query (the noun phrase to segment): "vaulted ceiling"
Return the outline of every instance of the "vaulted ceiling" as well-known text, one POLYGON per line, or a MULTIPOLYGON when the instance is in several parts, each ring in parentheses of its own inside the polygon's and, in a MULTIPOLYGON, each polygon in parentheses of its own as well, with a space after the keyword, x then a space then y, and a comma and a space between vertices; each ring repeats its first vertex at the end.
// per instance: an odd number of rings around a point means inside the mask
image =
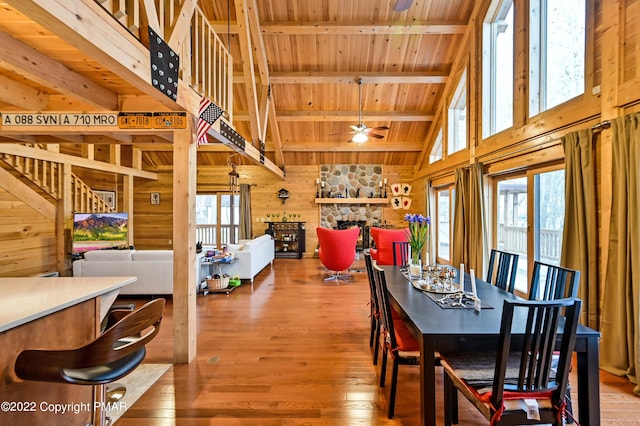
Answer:
MULTIPOLYGON (((404 12, 393 11, 395 0, 199 0, 197 4, 221 38, 234 58, 233 127, 249 141, 256 140, 251 107, 260 97, 269 99, 269 112, 266 136, 266 156, 278 166, 357 163, 365 164, 417 165, 426 142, 475 4, 474 0, 414 0, 404 12), (369 127, 387 126, 388 130, 374 131, 385 136, 381 139, 370 138, 362 145, 350 142, 352 126, 359 123, 361 109, 362 122, 369 127), (359 77, 362 101, 359 106, 359 77)), ((147 109, 167 109, 168 103, 133 82, 125 70, 129 63, 118 67, 98 53, 94 56, 68 33, 72 30, 38 18, 41 0, 7 0, 0 2, 0 112, 117 110, 145 103, 147 109)), ((62 143, 61 150, 80 153, 83 143, 137 145, 143 149, 145 162, 154 165, 171 165, 171 140, 166 135, 73 133, 49 135, 34 131, 30 134, 16 134, 0 129, 0 142, 62 143)), ((229 149, 223 146, 199 147, 198 164, 226 164, 229 149)), ((107 37, 102 28, 95 28, 95 37, 107 37)), ((73 1, 53 0, 67 8, 73 1)), ((114 24, 115 32, 124 30, 114 24)))

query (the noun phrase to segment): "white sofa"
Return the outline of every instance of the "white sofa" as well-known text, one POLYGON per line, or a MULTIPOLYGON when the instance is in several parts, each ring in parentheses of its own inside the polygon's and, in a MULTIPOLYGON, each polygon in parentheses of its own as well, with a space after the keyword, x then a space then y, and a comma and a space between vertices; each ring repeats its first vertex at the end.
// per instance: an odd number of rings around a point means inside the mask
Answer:
POLYGON ((252 285, 257 274, 269 264, 273 265, 274 255, 274 241, 270 235, 265 234, 256 238, 239 240, 238 244, 229 244, 227 247, 228 252, 232 252, 238 261, 224 267, 222 271, 232 277, 236 276, 241 279, 250 280, 252 285))
MULTIPOLYGON (((84 253, 84 258, 73 262, 73 276, 91 277, 108 276, 135 276, 139 279, 134 283, 124 287, 120 290, 120 294, 139 295, 150 295, 173 294, 173 250, 97 250, 84 253)), ((198 254, 196 269, 196 279, 200 280, 200 259, 202 255, 198 254)), ((197 283, 193 284, 197 289, 197 283)))

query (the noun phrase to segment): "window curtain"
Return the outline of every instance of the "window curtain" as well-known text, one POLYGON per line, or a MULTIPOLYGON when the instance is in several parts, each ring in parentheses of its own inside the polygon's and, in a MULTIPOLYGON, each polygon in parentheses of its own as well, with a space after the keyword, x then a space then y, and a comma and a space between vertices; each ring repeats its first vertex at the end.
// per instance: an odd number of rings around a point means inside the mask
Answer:
POLYGON ((581 272, 578 297, 583 300, 581 316, 581 323, 595 329, 599 329, 600 323, 600 302, 598 256, 598 238, 596 188, 595 180, 594 133, 590 128, 567 134, 562 141, 565 154, 565 218, 563 230, 561 257, 561 265, 581 272))
POLYGON ((452 265, 456 266, 461 263, 465 264, 466 268, 478 271, 477 276, 483 276, 484 266, 484 261, 487 257, 488 248, 485 215, 483 176, 483 163, 475 163, 466 168, 457 168, 455 174, 455 199, 452 256, 452 265))
POLYGON ((252 239, 252 225, 251 202, 251 193, 249 184, 240 184, 240 203, 239 210, 240 218, 239 239, 252 239))
POLYGON ((431 220, 431 224, 427 235, 427 239, 426 250, 428 254, 428 258, 426 260, 426 264, 431 264, 432 260, 437 258, 435 250, 435 238, 433 238, 433 231, 435 227, 436 220, 433 214, 432 208, 435 204, 433 199, 434 195, 429 181, 425 181, 425 190, 426 214, 431 220))
POLYGON ((640 261, 640 230, 639 223, 640 199, 639 176, 640 164, 640 114, 636 113, 612 120, 612 200, 608 260, 604 290, 601 333, 601 368, 616 375, 627 376, 635 385, 634 392, 640 396, 640 386, 637 381, 637 376, 640 365, 640 261))
POLYGON ((468 266, 468 244, 466 228, 466 219, 468 216, 469 207, 468 198, 468 193, 467 170, 463 166, 455 170, 455 198, 453 220, 452 251, 452 265, 458 266, 461 262, 468 266))

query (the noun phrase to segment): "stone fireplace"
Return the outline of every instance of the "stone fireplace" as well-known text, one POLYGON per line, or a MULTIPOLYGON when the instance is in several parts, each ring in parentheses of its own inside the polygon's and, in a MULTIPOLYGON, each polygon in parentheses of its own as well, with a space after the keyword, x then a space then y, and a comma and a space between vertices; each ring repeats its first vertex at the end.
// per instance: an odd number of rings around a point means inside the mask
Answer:
POLYGON ((338 220, 337 223, 336 229, 348 229, 356 226, 360 228, 360 233, 357 242, 356 246, 356 250, 361 250, 369 248, 369 226, 367 226, 366 221, 358 221, 342 220, 338 220))
POLYGON ((320 198, 335 198, 337 202, 333 203, 329 202, 320 204, 320 226, 327 228, 338 229, 344 227, 359 226, 361 230, 357 248, 361 250, 369 247, 369 227, 378 226, 383 222, 383 204, 368 202, 370 198, 381 199, 382 165, 320 165, 320 181, 325 183, 321 190, 320 198))

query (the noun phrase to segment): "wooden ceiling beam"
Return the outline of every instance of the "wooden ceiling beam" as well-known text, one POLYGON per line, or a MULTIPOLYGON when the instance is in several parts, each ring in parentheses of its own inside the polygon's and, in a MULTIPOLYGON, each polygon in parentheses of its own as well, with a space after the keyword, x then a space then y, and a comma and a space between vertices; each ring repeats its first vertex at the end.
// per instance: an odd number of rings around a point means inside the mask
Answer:
MULTIPOLYGON (((464 34, 467 28, 466 23, 454 22, 416 22, 409 24, 371 24, 371 22, 355 22, 341 23, 317 21, 306 22, 285 21, 287 22, 261 22, 261 28, 264 35, 278 34, 277 35, 365 35, 378 34, 405 35, 409 34, 418 35, 464 34)), ((220 34, 230 33, 235 34, 239 31, 236 22, 229 23, 220 21, 211 23, 215 31, 220 34)))
MULTIPOLYGON (((144 93, 150 95, 171 110, 181 110, 185 108, 193 113, 198 110, 199 99, 179 90, 178 101, 173 101, 151 85, 151 70, 148 49, 122 26, 117 24, 111 16, 95 1, 83 0, 50 0, 46 2, 38 0, 5 0, 5 2, 33 20, 51 31, 71 45, 92 58, 144 93)), ((83 90, 74 96, 84 95, 91 104, 102 103, 100 109, 118 110, 117 96, 113 101, 114 94, 103 88, 99 91, 93 87, 97 84, 90 81, 91 85, 87 87, 73 80, 69 80, 64 73, 53 74, 45 66, 41 72, 46 72, 46 86, 55 88, 52 83, 64 84, 64 91, 83 90), (59 81, 51 79, 59 74, 66 78, 59 81), (99 93, 106 92, 110 95, 104 100, 99 93)), ((54 62, 57 70, 62 64, 54 62)), ((182 83, 181 89, 186 88, 186 84, 182 83)))
POLYGON ((184 40, 191 30, 191 22, 196 6, 196 0, 185 0, 177 14, 178 18, 175 22, 170 34, 165 34, 163 38, 167 40, 169 45, 179 50, 179 46, 184 40))
POLYGON ((4 102, 25 110, 32 111, 42 111, 49 108, 49 97, 44 93, 39 90, 21 83, 0 74, 0 102, 4 102))
POLYGON ((118 100, 117 94, 101 86, 89 79, 71 70, 62 64, 46 56, 38 51, 5 33, 0 31, 0 67, 10 70, 38 83, 61 93, 82 99, 85 102, 102 109, 117 110, 118 100))
POLYGON ((449 72, 433 71, 425 72, 272 72, 270 75, 270 80, 272 84, 321 84, 356 83, 357 78, 362 78, 363 83, 372 84, 445 84, 448 80, 449 76, 449 72))
MULTIPOLYGON (((358 111, 296 111, 281 111, 278 111, 278 119, 280 122, 307 121, 314 121, 318 122, 323 121, 343 122, 358 121, 359 117, 358 111)), ((419 111, 404 112, 398 111, 362 111, 362 117, 363 121, 377 121, 428 122, 433 121, 435 115, 432 113, 423 113, 419 111)), ((246 112, 240 112, 234 114, 235 121, 249 121, 249 114, 246 112)))
POLYGON ((257 93, 256 92, 256 82, 254 70, 253 48, 251 39, 249 18, 247 8, 247 1, 243 0, 234 1, 236 15, 238 19, 239 32, 238 32, 242 66, 245 85, 246 101, 249 109, 250 137, 250 141, 252 145, 260 139, 260 113, 257 93))
MULTIPOLYGON (((449 78, 449 72, 430 71, 430 72, 334 72, 270 72, 270 84, 348 84, 355 83, 358 78, 362 78, 364 83, 375 84, 446 84, 449 78)), ((239 84, 243 84, 243 73, 237 71, 234 75, 234 83, 239 84)))
POLYGON ((345 141, 319 142, 310 142, 288 143, 283 149, 284 152, 360 152, 364 151, 369 152, 420 152, 422 145, 421 141, 417 142, 395 142, 391 145, 384 142, 384 140, 378 141, 374 140, 370 140, 361 145, 354 143, 349 143, 345 141))

